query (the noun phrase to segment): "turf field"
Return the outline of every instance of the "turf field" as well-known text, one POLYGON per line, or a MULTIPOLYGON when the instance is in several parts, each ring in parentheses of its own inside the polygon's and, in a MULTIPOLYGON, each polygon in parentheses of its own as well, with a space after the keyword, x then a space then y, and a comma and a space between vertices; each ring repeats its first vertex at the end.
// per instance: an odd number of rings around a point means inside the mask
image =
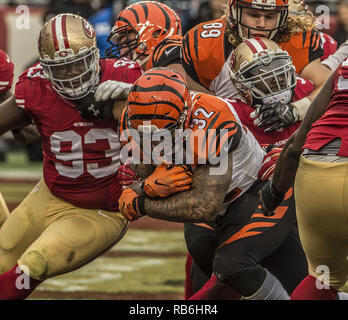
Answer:
MULTIPOLYGON (((65 275, 55 277, 46 281, 29 297, 35 299, 136 299, 144 300, 167 299, 183 299, 184 289, 184 272, 186 252, 182 224, 163 222, 145 217, 131 225, 123 239, 111 250, 103 256, 78 270, 65 275)), ((41 164, 28 163, 25 153, 19 152, 13 152, 8 154, 6 162, 0 162, 0 189, 10 209, 14 209, 32 188, 42 175, 42 168, 41 164)))

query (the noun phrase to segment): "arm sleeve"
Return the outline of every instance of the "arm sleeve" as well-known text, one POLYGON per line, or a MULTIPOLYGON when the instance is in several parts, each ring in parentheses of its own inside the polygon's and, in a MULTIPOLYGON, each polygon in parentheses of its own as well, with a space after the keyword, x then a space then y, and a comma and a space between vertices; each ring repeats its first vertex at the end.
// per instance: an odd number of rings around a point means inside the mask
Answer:
POLYGON ((331 55, 325 60, 321 63, 323 64, 329 68, 332 71, 336 70, 339 65, 344 61, 344 59, 348 57, 348 40, 346 40, 338 49, 335 53, 331 55))

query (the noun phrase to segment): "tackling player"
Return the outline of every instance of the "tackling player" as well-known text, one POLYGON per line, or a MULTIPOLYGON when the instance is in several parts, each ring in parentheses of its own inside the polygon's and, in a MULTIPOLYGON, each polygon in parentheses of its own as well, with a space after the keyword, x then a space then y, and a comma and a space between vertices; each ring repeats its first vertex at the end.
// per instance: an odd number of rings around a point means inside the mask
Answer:
POLYGON ((266 184, 260 193, 260 201, 265 215, 272 216, 274 209, 278 206, 287 190, 294 185, 298 223, 301 241, 309 263, 309 275, 300 284, 290 297, 295 300, 334 300, 348 279, 347 258, 347 228, 346 209, 347 199, 346 195, 347 173, 347 125, 348 63, 346 58, 329 79, 320 93, 312 103, 306 116, 299 129, 287 142, 276 166, 272 182, 266 184))
MULTIPOLYGON (((175 129, 192 129, 192 134, 185 137, 185 150, 193 150, 193 175, 187 165, 168 165, 162 164, 155 167, 149 165, 149 174, 143 176, 144 180, 123 191, 119 201, 121 213, 131 222, 145 215, 155 218, 179 222, 206 224, 212 231, 208 237, 191 228, 185 228, 185 236, 189 251, 201 269, 210 276, 213 271, 218 279, 245 299, 289 299, 286 290, 290 291, 305 277, 306 265, 302 251, 297 250, 298 246, 289 247, 282 251, 282 244, 286 242, 295 220, 292 204, 287 199, 275 219, 271 221, 260 216, 255 202, 257 192, 263 183, 256 180, 265 154, 249 130, 243 127, 231 103, 223 99, 197 92, 189 92, 186 84, 180 75, 168 69, 156 68, 148 71, 136 81, 128 99, 128 104, 120 123, 123 133, 126 128, 134 130, 143 136, 150 131, 154 139, 169 131, 173 143, 163 143, 164 153, 176 150, 182 140, 175 129), (225 171, 211 172, 217 168, 216 160, 221 156, 220 163, 226 163, 225 171), (195 142, 196 137, 210 137, 213 131, 216 136, 202 144, 195 142), (278 267, 286 262, 292 261, 292 268, 278 267), (277 278, 288 278, 284 283, 286 291, 277 278), (282 219, 289 210, 288 219, 282 219), (260 243, 265 243, 260 251, 260 243), (268 269, 260 265, 264 262, 268 269), (284 259, 284 252, 289 259, 284 259), (197 240, 201 246, 196 245, 197 240)), ((155 153, 156 146, 151 150, 158 156, 163 155, 159 149, 155 153)), ((133 147, 141 146, 141 142, 133 147)), ((141 147, 145 155, 145 147, 141 147)))
POLYGON ((84 98, 91 100, 91 95, 103 96, 108 104, 118 104, 112 99, 116 94, 102 85, 108 83, 108 87, 120 81, 131 83, 141 75, 142 71, 136 64, 127 60, 100 60, 97 47, 94 29, 83 17, 71 14, 60 14, 49 20, 41 30, 38 45, 40 56, 40 63, 33 65, 20 76, 15 88, 15 95, 0 105, 0 134, 12 129, 22 127, 33 121, 41 134, 44 154, 43 178, 15 210, 11 214, 0 230, 0 299, 24 299, 45 279, 77 269, 101 255, 121 239, 127 228, 127 222, 118 211, 118 206, 115 200, 120 196, 121 188, 116 172, 120 162, 119 156, 120 147, 115 120, 99 119, 87 119, 82 117, 77 107, 81 103, 80 109, 89 108, 93 109, 98 103, 83 103, 84 98), (30 281, 30 287, 21 289, 16 287, 16 280, 20 275, 27 276, 30 281))
MULTIPOLYGON (((315 28, 314 20, 305 15, 296 17, 288 15, 288 0, 267 0, 263 1, 251 0, 229 0, 226 15, 220 19, 200 24, 187 32, 183 40, 182 62, 186 72, 186 78, 191 89, 196 90, 197 83, 221 97, 237 98, 237 91, 231 82, 229 75, 228 61, 232 51, 243 39, 255 37, 266 37, 277 42, 282 49, 288 52, 293 59, 297 74, 301 77, 312 81, 317 89, 307 96, 291 104, 289 109, 293 114, 294 121, 303 119, 305 113, 311 101, 317 93, 320 87, 330 75, 330 71, 320 64, 320 59, 323 54, 320 35, 315 28)), ((261 115, 264 111, 261 107, 258 111, 261 115)), ((288 124, 284 123, 283 128, 288 124)))

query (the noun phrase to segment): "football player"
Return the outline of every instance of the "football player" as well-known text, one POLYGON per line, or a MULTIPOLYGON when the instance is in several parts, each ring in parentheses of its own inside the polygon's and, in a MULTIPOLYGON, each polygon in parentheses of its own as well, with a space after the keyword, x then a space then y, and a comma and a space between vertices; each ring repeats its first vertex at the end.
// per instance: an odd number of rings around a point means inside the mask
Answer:
POLYGON ((115 201, 120 195, 121 188, 116 172, 120 162, 120 145, 115 121, 106 119, 85 119, 79 112, 78 105, 82 103, 84 107, 98 111, 95 107, 98 102, 89 103, 96 96, 109 96, 105 103, 116 105, 123 92, 114 92, 104 87, 103 83, 108 83, 108 88, 121 81, 132 84, 142 73, 141 68, 134 63, 125 59, 117 60, 100 60, 94 30, 87 20, 77 15, 69 14, 60 14, 49 20, 42 28, 38 43, 40 62, 32 66, 19 77, 15 89, 15 95, 0 105, 0 134, 12 129, 22 127, 33 121, 41 134, 44 157, 43 177, 23 201, 11 214, 0 229, 0 299, 24 299, 45 279, 77 269, 101 255, 119 241, 125 232, 128 224, 118 210, 118 206, 115 201), (15 286, 19 276, 26 278, 30 282, 30 286, 23 288, 15 286))
MULTIPOLYGON (((119 200, 119 206, 122 214, 130 221, 138 219, 145 215, 155 218, 185 223, 185 238, 189 251, 201 269, 209 276, 214 272, 220 282, 225 283, 235 295, 244 299, 288 299, 288 294, 304 277, 307 271, 304 254, 297 245, 282 247, 286 243, 292 240, 289 232, 295 223, 293 204, 286 199, 274 220, 268 220, 261 216, 256 203, 257 193, 263 183, 257 179, 265 153, 249 130, 242 125, 231 103, 223 99, 199 92, 189 92, 187 85, 179 74, 164 68, 154 68, 144 73, 135 83, 128 98, 127 108, 120 122, 122 132, 131 131, 134 148, 140 147, 144 155, 143 160, 151 147, 146 150, 145 139, 137 143, 135 131, 143 138, 149 131, 156 142, 163 133, 168 133, 174 143, 168 141, 161 146, 162 150, 156 150, 157 144, 152 150, 155 159, 163 153, 176 154, 183 139, 178 133, 179 129, 189 129, 189 136, 184 135, 184 149, 192 151, 192 174, 187 159, 180 164, 173 165, 163 164, 155 166, 150 165, 147 176, 141 173, 143 180, 124 190, 119 200), (212 232, 202 234, 197 224, 203 224, 212 232), (225 170, 214 172, 218 163, 226 163, 225 170), (197 137, 211 137, 210 141, 196 142, 197 137), (284 280, 285 290, 277 278, 284 280), (289 210, 288 219, 282 219, 289 210), (261 242, 265 244, 260 251, 261 242)), ((138 172, 137 165, 130 168, 138 172)))
MULTIPOLYGON (((267 124, 258 125, 262 119, 258 118, 254 120, 249 116, 259 105, 266 104, 270 105, 270 112, 278 108, 284 109, 290 101, 296 101, 307 95, 314 90, 314 86, 307 80, 296 77, 294 68, 291 57, 274 42, 266 38, 253 38, 244 41, 235 49, 231 56, 230 65, 230 73, 233 83, 237 89, 239 94, 243 101, 236 99, 228 99, 246 130, 250 130, 262 147, 269 151, 265 157, 261 168, 259 172, 259 179, 265 181, 271 180, 275 164, 281 150, 279 147, 283 146, 292 133, 298 129, 300 122, 298 121, 281 130, 267 131, 267 124)), ((217 282, 212 278, 209 282, 205 284, 204 288, 194 295, 186 292, 186 297, 190 296, 194 299, 213 298, 213 289, 215 298, 218 291, 215 287, 217 282)), ((198 288, 202 286, 202 276, 196 278, 196 273, 200 274, 198 269, 193 265, 192 273, 193 279, 197 278, 200 284, 193 283, 193 288, 198 288)), ((200 233, 211 233, 211 228, 206 228, 205 224, 194 224, 195 228, 200 229, 200 233)), ((297 231, 294 227, 292 233, 294 239, 298 238, 297 231)), ((276 112, 273 117, 277 117, 281 114, 287 115, 283 112, 276 112)))
MULTIPOLYGON (((289 105, 288 112, 292 114, 294 121, 303 119, 310 102, 318 92, 319 88, 330 75, 330 71, 320 64, 320 59, 323 54, 322 43, 319 32, 315 28, 314 20, 305 15, 296 17, 288 15, 288 0, 267 0, 263 1, 251 0, 229 0, 226 14, 220 19, 202 23, 187 32, 183 40, 182 62, 186 72, 186 78, 191 89, 196 90, 197 83, 221 97, 237 98, 237 91, 232 84, 229 75, 228 61, 232 51, 243 39, 255 37, 266 37, 278 43, 283 50, 287 51, 293 59, 297 74, 304 78, 312 81, 317 89, 307 96, 289 105)), ((261 114, 265 111, 261 108, 257 111, 261 114)), ((289 124, 283 123, 283 127, 289 124)))
MULTIPOLYGON (((331 55, 335 53, 337 49, 337 42, 333 37, 328 34, 324 32, 320 32, 324 53, 322 57, 319 59, 322 61, 326 59, 331 55)), ((312 14, 308 9, 308 5, 306 5, 304 0, 289 0, 289 16, 296 16, 307 15, 312 16, 312 14)))
POLYGON ((346 215, 347 155, 347 126, 348 62, 346 58, 329 79, 320 93, 312 103, 299 129, 287 142, 276 166, 272 182, 266 184, 260 193, 260 200, 264 214, 271 217, 287 190, 294 185, 298 223, 301 241, 307 257, 309 266, 309 274, 300 284, 290 297, 295 300, 332 300, 337 299, 337 292, 343 288, 348 278, 347 259, 347 232, 348 228, 346 215))
POLYGON ((162 3, 154 1, 142 1, 130 5, 120 12, 115 22, 109 37, 108 42, 112 45, 106 50, 107 57, 125 57, 137 62, 142 66, 145 71, 154 66, 167 66, 171 64, 180 62, 180 52, 182 36, 182 31, 181 20, 174 10, 162 3))

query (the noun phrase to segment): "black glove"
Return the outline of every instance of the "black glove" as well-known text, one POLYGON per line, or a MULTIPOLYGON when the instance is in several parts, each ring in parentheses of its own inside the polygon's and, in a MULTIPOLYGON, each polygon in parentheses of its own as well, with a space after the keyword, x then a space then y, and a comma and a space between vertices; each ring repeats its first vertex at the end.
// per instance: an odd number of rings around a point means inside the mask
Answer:
POLYGON ((269 132, 282 129, 282 128, 290 126, 298 121, 298 115, 296 110, 290 104, 286 104, 276 103, 277 104, 264 105, 258 106, 255 111, 251 113, 251 117, 255 119, 254 124, 261 128, 266 127, 265 132, 269 132))
POLYGON ((284 199, 286 193, 282 193, 275 189, 271 181, 267 183, 266 183, 259 192, 259 200, 261 204, 263 213, 266 216, 271 216, 275 214, 274 210, 275 210, 284 199))
POLYGON ((114 119, 113 116, 113 112, 112 114, 114 100, 108 99, 110 100, 96 102, 94 95, 94 92, 90 92, 88 95, 81 99, 77 101, 77 108, 83 118, 109 119, 114 119))

